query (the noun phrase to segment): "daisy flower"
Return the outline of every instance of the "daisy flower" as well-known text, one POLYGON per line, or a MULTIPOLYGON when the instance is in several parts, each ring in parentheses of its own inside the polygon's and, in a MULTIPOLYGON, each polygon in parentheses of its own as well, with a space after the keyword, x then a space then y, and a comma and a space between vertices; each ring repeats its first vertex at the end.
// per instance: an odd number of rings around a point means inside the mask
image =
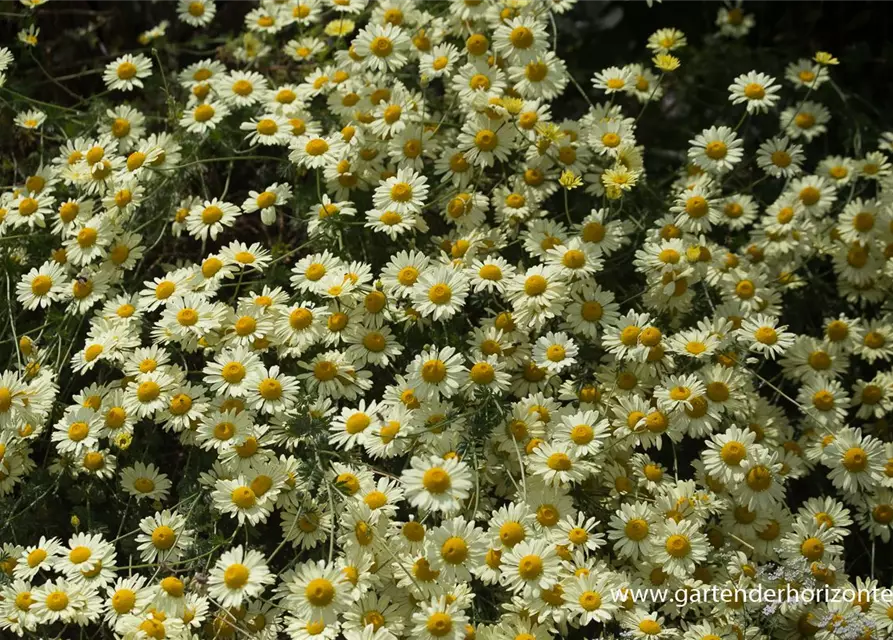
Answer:
POLYGON ((222 230, 233 225, 236 219, 241 213, 239 206, 214 198, 210 200, 206 200, 190 209, 189 213, 186 219, 186 225, 191 235, 197 239, 205 239, 209 237, 214 241, 222 230))
POLYGON ((706 560, 708 548, 706 536, 698 530, 698 523, 684 520, 678 522, 672 518, 667 520, 654 531, 654 541, 652 560, 661 565, 664 572, 680 578, 690 575, 698 564, 706 560))
POLYGON ((135 575, 125 578, 119 578, 107 588, 107 611, 105 619, 112 624, 125 615, 148 607, 152 600, 151 590, 146 588, 146 577, 139 575, 135 575))
POLYGON ((67 281, 64 269, 55 262, 46 262, 38 268, 33 268, 17 283, 16 292, 18 301, 27 309, 45 308, 54 302, 64 298, 65 285, 67 281))
POLYGON ((462 356, 453 347, 427 349, 416 355, 413 361, 408 367, 409 383, 422 398, 436 399, 441 396, 448 398, 454 395, 458 390, 461 374, 466 370, 462 363, 462 356))
POLYGON ((627 68, 609 67, 595 74, 592 81, 594 87, 609 94, 628 90, 629 86, 635 82, 632 74, 627 68))
POLYGON ((285 117, 274 114, 265 114, 258 118, 253 118, 246 122, 240 123, 240 130, 249 132, 245 137, 252 145, 256 144, 265 145, 284 145, 289 142, 290 136, 287 131, 289 125, 288 121, 285 117))
POLYGON ((56 556, 62 555, 63 551, 62 543, 56 538, 48 539, 42 535, 37 544, 25 547, 15 567, 14 574, 16 578, 24 580, 31 580, 41 571, 48 571, 54 568, 56 561, 56 556))
POLYGON ((853 350, 856 355, 870 364, 878 360, 887 361, 893 358, 893 329, 888 318, 881 318, 870 321, 865 328, 860 340, 854 343, 853 350))
POLYGON ((589 474, 589 466, 576 455, 576 448, 567 443, 556 442, 552 444, 545 442, 538 446, 530 457, 529 465, 533 474, 542 477, 547 484, 556 485, 575 484, 583 481, 589 474))
POLYGON ((332 140, 328 138, 315 135, 302 135, 291 142, 292 150, 288 158, 293 162, 308 169, 320 169, 330 164, 333 157, 332 140))
POLYGON ((421 55, 419 65, 421 73, 428 78, 449 77, 458 61, 460 56, 458 49, 452 44, 446 43, 442 43, 434 46, 430 51, 421 55))
POLYGON ((474 166, 491 167, 498 161, 502 162, 509 158, 514 140, 516 128, 508 126, 494 126, 488 118, 469 118, 463 126, 458 138, 459 150, 463 152, 466 160, 474 166))
POLYGON ((307 212, 308 222, 308 230, 311 234, 315 234, 319 232, 325 232, 332 228, 337 228, 338 223, 347 218, 354 218, 356 211, 352 202, 348 201, 335 202, 330 198, 328 194, 324 194, 321 201, 318 203, 307 212))
POLYGON ((223 607, 238 607, 247 599, 259 596, 266 586, 275 582, 275 576, 271 574, 260 552, 253 550, 244 551, 241 545, 222 553, 210 573, 208 585, 210 596, 223 607))
POLYGON ((743 158, 743 142, 730 127, 722 126, 718 127, 714 126, 705 130, 689 142, 690 146, 688 156, 692 162, 706 171, 713 173, 724 173, 729 171, 743 158))
POLYGON ((500 567, 502 574, 501 583, 515 593, 520 593, 525 597, 534 597, 543 589, 548 589, 554 586, 558 580, 561 561, 553 544, 549 541, 541 539, 523 541, 502 553, 500 567))
POLYGON ((250 246, 245 243, 237 241, 232 241, 231 243, 220 250, 221 256, 226 263, 234 265, 242 269, 246 269, 250 268, 259 272, 263 272, 270 263, 272 258, 269 252, 259 243, 252 243, 250 246))
POLYGON ((706 470, 713 476, 726 483, 743 481, 744 471, 741 466, 742 461, 747 458, 748 452, 755 442, 755 434, 749 429, 743 430, 734 425, 722 434, 715 434, 706 442, 706 446, 701 455, 706 470))
POLYGON ((802 58, 794 62, 790 63, 785 70, 785 78, 798 88, 811 90, 817 88, 829 79, 829 73, 827 69, 811 60, 806 58, 802 58))
POLYGON ((613 547, 620 556, 634 559, 642 557, 649 557, 653 552, 651 541, 652 528, 655 528, 654 515, 648 504, 644 503, 622 504, 619 509, 611 517, 608 535, 609 540, 613 540, 613 547))
POLYGON ((47 119, 47 115, 43 111, 36 109, 29 110, 17 113, 14 122, 17 126, 27 130, 32 130, 40 128, 47 119))
POLYGON ((349 604, 352 585, 342 571, 334 564, 319 559, 319 561, 300 564, 288 583, 288 591, 283 601, 290 609, 313 620, 318 620, 326 624, 334 623, 339 615, 349 604))
POLYGON ((140 375, 128 385, 125 391, 125 407, 129 413, 132 413, 140 418, 148 417, 165 407, 169 400, 169 392, 172 381, 168 375, 160 371, 140 375))
POLYGON ((330 430, 329 442, 337 448, 348 450, 365 443, 367 431, 370 433, 378 428, 379 420, 377 415, 378 405, 373 401, 367 406, 365 399, 361 401, 357 409, 343 408, 339 417, 333 421, 330 430))
POLYGON ((781 87, 775 83, 775 78, 764 73, 751 71, 735 78, 734 82, 728 87, 730 94, 729 98, 733 104, 746 103, 747 113, 764 113, 773 108, 780 98, 777 94, 781 87))
POLYGON ((142 519, 139 524, 140 533, 136 539, 141 559, 146 563, 161 562, 169 562, 178 560, 192 545, 192 531, 185 528, 186 518, 175 511, 165 510, 152 516, 148 516, 142 519))
POLYGON ((402 68, 408 61, 407 53, 409 48, 410 40, 400 27, 392 24, 379 25, 371 24, 359 32, 353 42, 353 47, 357 55, 361 57, 364 65, 377 72, 392 71, 402 68))
POLYGON ((106 65, 103 75, 103 79, 108 89, 113 90, 130 91, 144 86, 143 80, 151 75, 152 69, 152 61, 143 54, 132 55, 128 54, 117 58, 106 65))
POLYGON ((571 616, 581 625, 586 625, 593 621, 597 622, 606 623, 612 619, 619 607, 612 599, 612 592, 618 587, 610 575, 596 575, 588 572, 582 575, 576 576, 567 585, 565 594, 571 616))
POLYGON ((530 99, 552 100, 563 92, 569 81, 569 76, 565 62, 552 51, 548 51, 523 65, 509 67, 508 72, 509 77, 515 85, 515 89, 523 98, 530 99))
POLYGON ((495 291, 501 293, 505 291, 508 281, 516 275, 516 269, 504 259, 500 257, 481 259, 475 258, 466 272, 469 277, 470 284, 474 292, 487 291, 495 291))
POLYGON ((205 134, 215 129, 230 112, 229 108, 225 103, 211 100, 197 105, 185 111, 179 121, 180 126, 184 127, 188 133, 205 134))
POLYGON ((269 87, 267 79, 259 73, 250 71, 236 71, 228 74, 215 77, 216 88, 221 98, 226 102, 237 108, 253 105, 261 100, 262 95, 267 91, 269 87))
POLYGON ((411 291, 411 298, 413 306, 417 312, 423 316, 432 316, 434 320, 449 319, 463 307, 469 288, 467 279, 463 271, 444 266, 427 270, 419 276, 411 291))
POLYGON ((587 517, 582 513, 578 513, 576 517, 567 516, 550 532, 553 541, 575 550, 587 550, 594 551, 605 544, 604 535, 595 531, 595 527, 600 524, 594 517, 587 517))
POLYGON ((738 340, 746 345, 752 351, 772 359, 782 354, 794 344, 794 335, 786 331, 787 325, 779 326, 778 318, 762 314, 756 314, 744 319, 740 328, 735 332, 738 340))
POLYGON ((31 592, 31 609, 39 621, 43 624, 51 624, 57 622, 70 623, 83 614, 83 610, 91 599, 95 597, 95 592, 89 588, 78 586, 67 580, 59 578, 55 580, 49 580, 31 592))
POLYGON ((506 58, 511 64, 525 64, 533 60, 548 49, 548 37, 544 24, 532 16, 521 16, 502 23, 497 27, 493 34, 493 49, 506 58))
POLYGON ((469 379, 467 386, 470 393, 477 389, 485 388, 499 394, 509 390, 510 376, 505 371, 505 364, 499 361, 496 355, 485 356, 481 354, 476 360, 472 359, 473 363, 469 370, 469 379))
POLYGON ((757 163, 769 176, 789 178, 802 172, 801 165, 804 159, 801 145, 792 144, 787 137, 768 139, 760 145, 757 154, 757 163))
POLYGON ((159 472, 152 462, 147 465, 141 462, 136 462, 133 467, 124 468, 121 472, 121 485, 125 492, 133 496, 139 501, 143 499, 156 500, 165 500, 168 492, 172 485, 166 474, 159 472))
POLYGON ((808 143, 828 130, 826 126, 831 118, 830 113, 827 108, 820 104, 810 101, 804 101, 798 106, 785 109, 780 115, 780 124, 787 136, 793 139, 803 138, 808 143))
POLYGON ((238 520, 239 526, 247 522, 252 525, 266 521, 270 513, 271 507, 265 499, 258 497, 244 476, 240 475, 231 480, 217 480, 214 485, 214 489, 211 494, 214 508, 218 513, 230 515, 238 520))
POLYGON ((442 459, 433 456, 426 460, 414 455, 410 460, 410 467, 404 470, 400 479, 405 491, 406 497, 412 506, 429 511, 440 511, 449 513, 458 511, 469 496, 472 488, 471 472, 465 463, 454 458, 442 459))
POLYGON ((656 53, 669 53, 674 50, 684 48, 688 44, 687 39, 683 32, 674 28, 662 28, 649 35, 646 47, 656 53))
POLYGON ((242 205, 242 211, 246 213, 251 213, 260 210, 261 214, 261 219, 264 224, 271 225, 275 221, 278 207, 285 206, 292 197, 292 191, 288 185, 273 183, 261 192, 253 191, 249 191, 249 196, 242 205))
POLYGON ((602 270, 603 262, 598 256, 600 249, 592 243, 585 242, 578 238, 572 238, 566 243, 560 244, 548 250, 546 264, 555 268, 560 275, 570 280, 577 280, 586 278, 602 270))
POLYGON ((805 413, 817 423, 823 427, 832 429, 841 425, 846 415, 850 400, 840 383, 823 375, 816 375, 808 380, 801 388, 797 398, 805 413))
POLYGON ((88 406, 74 407, 69 408, 64 416, 56 423, 51 438, 60 453, 68 453, 74 456, 82 455, 97 446, 99 438, 104 435, 104 429, 95 410, 88 406))
POLYGON ((514 279, 509 282, 507 289, 507 298, 511 303, 521 322, 528 320, 534 321, 538 326, 546 320, 558 314, 564 306, 563 297, 566 292, 566 287, 560 278, 556 268, 549 266, 536 266, 530 268, 524 274, 519 273, 514 279))
POLYGON ((22 193, 3 208, 7 211, 4 220, 15 228, 26 226, 32 230, 36 227, 42 228, 46 227, 45 217, 51 214, 54 198, 49 194, 42 194, 22 193))
POLYGON ((471 579, 471 571, 479 566, 484 558, 487 548, 482 529, 478 529, 473 521, 468 521, 461 517, 455 517, 445 521, 431 532, 427 544, 426 555, 432 569, 440 572, 440 579, 448 581, 467 581, 471 579))
POLYGON ((268 368, 260 367, 245 378, 245 383, 247 400, 251 407, 268 414, 277 414, 289 410, 297 401, 298 382, 297 378, 280 373, 280 366, 275 365, 268 368))
POLYGON ((534 346, 532 355, 537 366, 546 370, 553 375, 570 366, 576 362, 575 357, 578 353, 578 348, 572 339, 563 332, 549 332, 537 340, 534 346))
POLYGON ((410 169, 400 169, 394 176, 380 182, 373 195, 373 202, 376 208, 383 210, 393 211, 399 214, 420 212, 424 204, 428 191, 427 178, 420 173, 410 169))
POLYGON ((744 473, 744 482, 738 483, 730 487, 733 496, 752 510, 770 508, 783 500, 785 491, 781 474, 782 466, 776 453, 758 445, 749 448, 748 456, 741 463, 741 468, 744 473))
POLYGON ((832 469, 828 475, 835 487, 851 494, 862 491, 871 492, 882 482, 885 460, 882 443, 871 436, 863 436, 860 429, 844 428, 838 431, 833 441, 823 452, 823 462, 832 469))
POLYGON ((216 14, 216 3, 212 0, 179 0, 178 5, 178 18, 183 22, 193 27, 202 27, 207 25, 212 21, 216 14))
POLYGON ((70 538, 67 545, 57 562, 57 570, 65 575, 67 579, 75 583, 95 583, 101 585, 110 581, 114 578, 116 553, 114 545, 104 540, 101 534, 78 533, 70 538))

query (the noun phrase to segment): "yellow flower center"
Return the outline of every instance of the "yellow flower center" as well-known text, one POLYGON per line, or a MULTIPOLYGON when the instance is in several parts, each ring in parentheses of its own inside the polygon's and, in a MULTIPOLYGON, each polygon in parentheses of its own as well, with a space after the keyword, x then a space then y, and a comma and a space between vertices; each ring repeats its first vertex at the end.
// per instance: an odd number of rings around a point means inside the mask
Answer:
POLYGON ((674 534, 667 539, 665 545, 666 552, 671 556, 677 558, 682 558, 688 556, 691 550, 690 542, 688 538, 682 535, 674 534))
POLYGON ((329 149, 329 144, 324 140, 319 138, 315 138, 308 141, 305 146, 306 153, 311 156, 319 156, 325 154, 329 149))
POLYGON ((398 182, 391 187, 390 194, 391 198, 396 202, 407 202, 411 200, 413 195, 413 191, 412 186, 404 182, 398 182))
POLYGON ((69 598, 67 594, 61 591, 54 591, 47 595, 45 602, 48 610, 53 611, 60 611, 66 608, 69 603, 69 598))
POLYGON ((686 213, 691 217, 697 219, 701 218, 709 213, 709 205, 706 199, 701 196, 693 196, 686 201, 685 208, 686 213))
POLYGON ((645 618, 639 624, 639 630, 643 633, 647 635, 657 635, 661 633, 662 629, 661 625, 657 621, 650 619, 645 618))
POLYGON ((643 519, 639 518, 628 520, 624 528, 624 532, 627 538, 637 542, 643 540, 648 536, 650 528, 647 522, 643 519))
POLYGON ((759 100, 765 97, 766 93, 764 88, 760 83, 753 82, 746 85, 744 89, 744 94, 748 99, 755 100, 759 100))
POLYGON ((762 492, 768 490, 772 484, 772 475, 770 470, 761 464, 750 469, 746 475, 746 482, 749 488, 756 492, 762 492))
POLYGON ((842 459, 843 466, 849 471, 855 473, 864 471, 868 465, 868 456, 865 450, 860 447, 852 447, 845 452, 842 459))
POLYGON ((441 637, 445 636, 451 632, 453 624, 451 617, 445 613, 438 612, 431 615, 426 622, 426 629, 433 637, 441 637))
POLYGON ((250 487, 242 486, 232 490, 231 497, 233 504, 242 509, 249 509, 256 504, 256 495, 250 487))
POLYGON ((720 160, 726 157, 728 150, 726 144, 721 141, 710 141, 705 148, 705 154, 710 158, 714 160, 720 160))
POLYGON ((176 540, 176 535, 173 529, 165 525, 157 527, 152 533, 151 536, 152 543, 155 548, 162 550, 168 550, 173 546, 176 540))
POLYGON ((47 294, 52 287, 53 282, 49 276, 43 275, 38 275, 32 280, 31 287, 32 293, 37 296, 41 296, 47 294))
POLYGON ((433 359, 425 362, 422 367, 421 375, 423 380, 429 383, 436 384, 442 381, 447 376, 447 370, 445 365, 441 360, 433 359))
POLYGON ((537 578, 543 573, 543 560, 537 555, 532 554, 523 557, 519 563, 518 572, 521 577, 526 580, 532 580, 537 578))
POLYGON ((137 73, 137 68, 133 63, 126 61, 119 64, 116 71, 117 77, 122 80, 127 80, 133 78, 137 73))
POLYGON ((428 295, 430 301, 435 304, 440 305, 448 304, 451 300, 452 294, 450 287, 446 284, 442 283, 434 284, 429 290, 428 295))
POLYGON ((387 57, 393 52, 393 44, 387 37, 377 36, 369 43, 370 52, 379 57, 387 57))
POLYGON ((78 232, 77 237, 77 242, 81 248, 88 248, 94 245, 97 239, 98 234, 95 228, 85 227, 78 232))
POLYGON ((239 589, 248 583, 250 573, 248 568, 244 565, 240 563, 235 563, 227 567, 224 573, 224 582, 227 587, 231 589, 239 589))
POLYGON ((813 404, 819 411, 829 411, 834 408, 835 402, 833 394, 826 390, 820 390, 813 395, 813 404))
POLYGON ((550 455, 547 459, 546 463, 549 468, 555 471, 566 471, 571 469, 572 463, 567 454, 561 452, 557 452, 550 455))
POLYGON ((432 467, 423 473, 422 483, 425 489, 429 492, 435 494, 440 494, 446 492, 451 486, 451 480, 449 475, 443 468, 437 467, 432 467))
POLYGON ((277 380, 273 378, 266 378, 258 384, 258 390, 260 394, 264 399, 272 401, 280 399, 283 394, 282 384, 277 380))
POLYGON ((441 548, 441 555, 443 560, 451 564, 460 564, 464 562, 468 555, 468 547, 464 539, 460 537, 453 536, 447 539, 443 544, 441 548))
POLYGON ((511 31, 509 37, 510 41, 515 48, 522 49, 529 49, 534 43, 534 34, 531 29, 523 26, 518 26, 511 31))
POLYGON ((85 439, 89 434, 89 428, 86 422, 74 422, 69 426, 68 433, 69 439, 75 442, 79 442, 85 439))
POLYGON ((742 443, 735 441, 729 441, 720 449, 720 456, 724 463, 730 466, 738 465, 746 456, 746 449, 742 443))
POLYGON ((133 590, 126 588, 116 590, 111 599, 111 605, 115 612, 119 614, 124 614, 130 612, 136 604, 136 595, 133 590))
POLYGON ((146 381, 140 384, 137 389, 137 397, 140 402, 145 403, 151 402, 159 396, 161 390, 159 385, 155 382, 150 380, 151 381, 146 381))

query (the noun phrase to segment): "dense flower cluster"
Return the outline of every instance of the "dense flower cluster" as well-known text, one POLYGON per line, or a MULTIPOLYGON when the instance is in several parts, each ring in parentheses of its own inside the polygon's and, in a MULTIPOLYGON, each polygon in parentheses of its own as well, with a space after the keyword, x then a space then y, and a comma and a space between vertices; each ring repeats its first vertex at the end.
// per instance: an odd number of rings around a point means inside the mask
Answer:
MULTIPOLYGON (((24 180, 0 194, 0 241, 19 271, 8 287, 14 353, 0 380, 0 502, 12 519, 29 506, 18 499, 35 470, 47 470, 56 483, 98 484, 128 506, 116 535, 74 518, 70 534, 14 541, 2 536, 1 634, 77 637, 77 626, 126 638, 538 640, 557 636, 684 640, 882 638, 893 633, 891 602, 783 603, 770 619, 758 602, 634 602, 632 589, 827 585, 873 588, 877 579, 846 573, 846 539, 887 543, 893 526, 893 443, 879 423, 893 410, 893 322, 889 300, 893 274, 893 185, 890 135, 856 157, 823 155, 816 144, 833 122, 822 101, 837 62, 829 53, 793 61, 779 78, 757 70, 727 80, 728 122, 694 134, 671 176, 645 176, 648 141, 637 139, 637 127, 685 71, 686 36, 669 27, 650 36, 642 63, 604 69, 581 87, 554 51, 555 19, 574 1, 281 0, 250 8, 228 63, 210 58, 170 70, 144 51, 112 58, 100 76, 119 104, 24 171, 24 180), (282 166, 281 180, 179 192, 174 210, 157 211, 158 199, 211 138, 282 166), (823 318, 814 334, 791 331, 791 295, 831 279, 850 312, 823 318), (247 218, 302 229, 304 242, 284 250, 244 232, 247 218), (150 260, 166 238, 191 238, 198 252, 165 269, 150 260), (553 120, 553 104, 566 90, 580 93, 590 106, 577 120, 553 120), (182 454, 193 478, 160 464, 143 444, 153 437, 182 454), (799 503, 789 494, 792 481, 828 477, 832 491, 799 503), (138 95, 163 85, 173 115, 143 113, 138 95), (636 296, 618 299, 613 276, 620 261, 639 277, 636 296), (56 343, 47 317, 82 322, 75 345, 56 343), (47 235, 46 256, 15 249, 14 236, 47 235), (645 191, 663 203, 653 215, 641 215, 629 202, 645 191), (273 60, 293 64, 287 83, 267 72, 273 60)), ((15 115, 23 135, 60 134, 62 113, 36 107, 15 115)), ((171 18, 198 30, 214 23, 213 0, 181 0, 171 18)), ((739 6, 719 8, 716 38, 741 38, 755 23, 739 6)), ((0 49, 0 83, 14 84, 17 65, 9 49, 0 49)), ((169 22, 142 35, 146 43, 165 37, 169 22)), ((20 33, 21 46, 39 46, 38 31, 20 33)))

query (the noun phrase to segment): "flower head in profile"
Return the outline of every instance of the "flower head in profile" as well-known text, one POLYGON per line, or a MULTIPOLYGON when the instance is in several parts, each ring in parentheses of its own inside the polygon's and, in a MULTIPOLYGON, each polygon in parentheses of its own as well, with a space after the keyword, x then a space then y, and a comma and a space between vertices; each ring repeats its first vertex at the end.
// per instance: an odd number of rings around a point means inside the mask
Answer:
POLYGON ((661 71, 668 73, 674 72, 680 68, 681 64, 680 60, 676 57, 670 54, 657 54, 652 59, 653 64, 661 71))

